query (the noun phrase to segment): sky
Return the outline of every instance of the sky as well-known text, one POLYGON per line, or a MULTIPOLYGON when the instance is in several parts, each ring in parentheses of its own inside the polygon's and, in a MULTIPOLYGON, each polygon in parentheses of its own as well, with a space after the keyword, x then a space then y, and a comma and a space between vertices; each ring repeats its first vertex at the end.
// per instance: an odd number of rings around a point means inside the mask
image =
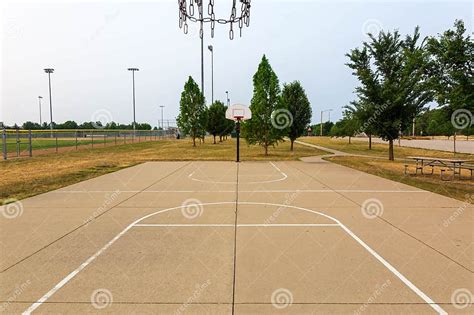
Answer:
MULTIPOLYGON (((178 27, 178 0, 132 1, 19 1, 1 0, 0 121, 10 125, 27 121, 39 121, 38 96, 43 96, 42 121, 49 119, 48 77, 43 68, 53 68, 52 85, 53 120, 60 123, 67 120, 129 123, 133 120, 132 97, 132 74, 126 68, 135 67, 141 69, 135 74, 136 86, 136 120, 156 126, 161 118, 160 106, 164 106, 164 119, 174 120, 179 113, 179 100, 185 82, 191 75, 200 85, 201 67, 201 55, 198 25, 190 22, 188 35, 178 27)), ((354 90, 358 83, 345 63, 349 60, 344 55, 367 39, 367 31, 396 30, 408 35, 419 24, 422 36, 435 35, 452 27, 456 19, 463 19, 470 34, 473 30, 473 1, 344 1, 252 0, 250 26, 232 40, 228 36, 229 25, 216 25, 214 38, 210 38, 210 25, 204 25, 204 47, 214 45, 214 98, 225 102, 227 90, 232 103, 250 104, 253 89, 252 78, 263 55, 266 55, 281 84, 299 79, 305 89, 313 109, 313 122, 320 122, 320 111, 332 109, 331 121, 341 118, 343 106, 355 99, 354 90)), ((205 75, 205 94, 207 103, 211 103, 211 51, 204 49, 205 75)), ((215 12, 217 17, 225 18, 229 16, 232 0, 215 0, 215 12)), ((324 120, 329 118, 325 111, 324 120)))

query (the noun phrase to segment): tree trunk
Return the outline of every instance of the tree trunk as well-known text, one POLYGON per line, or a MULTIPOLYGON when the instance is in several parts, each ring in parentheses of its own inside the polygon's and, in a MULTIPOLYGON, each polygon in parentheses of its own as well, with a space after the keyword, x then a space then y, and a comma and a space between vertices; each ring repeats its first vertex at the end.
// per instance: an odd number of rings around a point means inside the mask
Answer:
POLYGON ((268 156, 268 145, 266 144, 264 145, 265 151, 265 156, 268 156))
POLYGON ((454 154, 456 154, 456 139, 457 133, 455 132, 453 137, 454 149, 454 154))
POLYGON ((290 151, 293 151, 294 149, 294 142, 295 140, 294 139, 290 139, 291 142, 290 151))
POLYGON ((372 136, 373 135, 369 134, 369 150, 373 149, 372 148, 372 136))
POLYGON ((193 138, 193 147, 196 147, 196 143, 194 135, 193 138))
POLYGON ((390 161, 394 161, 394 154, 393 139, 390 139, 389 142, 389 159, 390 161))
POLYGON ((219 138, 219 142, 222 142, 222 135, 220 135, 219 138))
POLYGON ((349 136, 349 144, 351 144, 351 136, 349 136))
POLYGON ((213 135, 213 144, 216 144, 216 135, 213 135))

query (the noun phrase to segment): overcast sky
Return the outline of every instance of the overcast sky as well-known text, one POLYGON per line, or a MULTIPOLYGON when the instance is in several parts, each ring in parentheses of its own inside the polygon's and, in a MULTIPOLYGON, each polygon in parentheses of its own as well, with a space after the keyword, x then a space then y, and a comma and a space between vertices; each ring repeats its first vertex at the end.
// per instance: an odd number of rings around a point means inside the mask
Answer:
MULTIPOLYGON (((178 115, 180 94, 189 74, 200 84, 200 43, 196 25, 190 25, 190 33, 185 35, 178 26, 177 0, 147 1, 41 1, 27 2, 2 0, 1 79, 1 100, 0 121, 10 124, 39 120, 38 95, 43 96, 43 121, 49 117, 48 80, 42 68, 51 67, 56 70, 52 76, 54 122, 73 120, 80 122, 100 119, 128 123, 132 120, 132 79, 127 67, 137 67, 141 70, 136 74, 136 99, 137 121, 151 123, 154 127, 160 117, 159 105, 164 105, 164 119, 174 119, 178 115)), ((471 34, 474 9, 471 1, 289 1, 252 0, 250 28, 244 28, 242 38, 228 39, 228 25, 217 25, 214 39, 210 39, 209 24, 205 29, 205 47, 211 43, 214 47, 214 98, 225 101, 225 91, 229 90, 232 103, 249 104, 252 96, 252 77, 263 54, 266 54, 281 83, 299 80, 305 88, 313 108, 313 122, 319 121, 320 110, 333 109, 331 120, 341 118, 341 108, 354 99, 353 89, 358 83, 344 64, 347 60, 345 53, 358 46, 366 39, 364 32, 381 28, 388 30, 399 29, 402 34, 411 33, 416 25, 420 25, 422 35, 434 35, 452 27, 455 19, 463 19, 471 34)), ((211 79, 210 52, 205 49, 205 95, 209 104, 211 99, 211 79)), ((218 17, 228 17, 231 0, 215 0, 215 12, 218 17)))

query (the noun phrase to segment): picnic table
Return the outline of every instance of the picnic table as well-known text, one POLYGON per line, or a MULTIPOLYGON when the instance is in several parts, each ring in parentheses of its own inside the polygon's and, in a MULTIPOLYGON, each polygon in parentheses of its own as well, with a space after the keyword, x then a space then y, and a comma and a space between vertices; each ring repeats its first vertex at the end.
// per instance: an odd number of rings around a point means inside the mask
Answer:
POLYGON ((416 174, 420 169, 422 175, 424 166, 430 166, 434 169, 434 166, 443 166, 453 170, 453 175, 460 174, 463 164, 470 160, 458 159, 447 158, 427 157, 420 157, 416 156, 412 157, 407 157, 416 161, 416 174))

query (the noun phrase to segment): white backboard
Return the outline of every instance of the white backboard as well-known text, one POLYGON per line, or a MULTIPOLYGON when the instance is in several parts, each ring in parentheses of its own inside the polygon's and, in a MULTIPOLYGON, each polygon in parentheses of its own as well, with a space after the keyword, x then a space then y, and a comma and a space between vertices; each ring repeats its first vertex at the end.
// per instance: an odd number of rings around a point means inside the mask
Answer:
POLYGON ((251 111, 247 106, 240 104, 236 104, 229 106, 226 112, 226 118, 232 120, 236 121, 239 120, 246 120, 251 119, 251 111))

